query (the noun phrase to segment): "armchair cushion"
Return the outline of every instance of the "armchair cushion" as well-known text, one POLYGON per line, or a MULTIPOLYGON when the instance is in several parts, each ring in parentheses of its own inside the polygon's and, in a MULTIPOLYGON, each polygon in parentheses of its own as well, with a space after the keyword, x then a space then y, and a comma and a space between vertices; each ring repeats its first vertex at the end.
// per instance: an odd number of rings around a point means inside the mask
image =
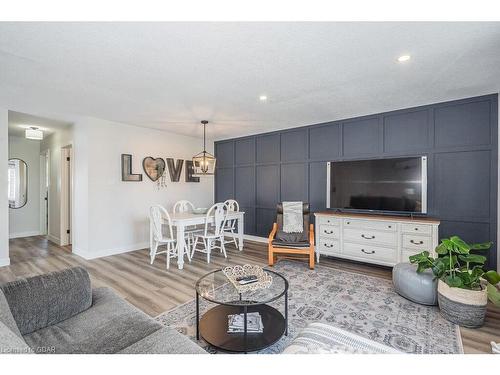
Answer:
POLYGON ((275 247, 292 248, 307 248, 311 245, 309 241, 282 241, 276 239, 272 241, 272 245, 275 247))
MULTIPOLYGON (((278 229, 275 238, 275 240, 286 243, 290 246, 294 243, 298 243, 303 244, 309 241, 309 216, 310 212, 308 203, 303 203, 303 231, 300 233, 285 233, 283 230, 283 207, 281 203, 277 205, 277 223, 278 229)), ((305 246, 300 247, 306 247, 310 245, 305 246)))
POLYGON ((89 308, 92 303, 92 293, 89 274, 82 266, 14 281, 1 285, 0 288, 5 296, 20 333, 24 336, 38 330, 58 323, 72 317, 89 308))

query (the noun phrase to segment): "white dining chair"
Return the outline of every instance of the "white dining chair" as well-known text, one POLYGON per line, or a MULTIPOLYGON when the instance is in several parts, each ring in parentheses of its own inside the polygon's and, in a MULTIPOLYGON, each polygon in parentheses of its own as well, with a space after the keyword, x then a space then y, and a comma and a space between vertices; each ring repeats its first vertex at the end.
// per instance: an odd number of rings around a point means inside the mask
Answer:
MULTIPOLYGON (((185 235, 186 245, 188 249, 187 253, 190 253, 192 249, 194 242, 195 234, 200 232, 204 229, 194 226, 189 226, 185 228, 185 235)), ((187 200, 179 200, 174 204, 173 209, 173 213, 179 213, 190 212, 190 213, 194 212, 194 204, 187 200)))
POLYGON ((226 259, 227 256, 224 244, 224 229, 227 218, 227 210, 224 203, 215 203, 208 211, 205 218, 204 231, 201 233, 195 235, 195 241, 192 249, 191 258, 193 257, 195 251, 201 252, 207 254, 207 263, 210 263, 210 257, 212 249, 219 249, 226 259), (203 247, 198 249, 197 245, 199 240, 201 240, 203 247), (214 221, 213 225, 210 225, 209 221, 213 215, 214 217, 214 221), (216 245, 217 241, 219 241, 219 246, 216 245))
MULTIPOLYGON (((227 219, 224 228, 224 233, 232 234, 231 235, 231 240, 225 240, 225 244, 226 243, 234 242, 235 247, 238 248, 238 245, 236 240, 235 233, 237 221, 237 219, 227 219)), ((239 212, 239 205, 237 201, 233 199, 229 199, 224 202, 224 204, 228 213, 233 212, 239 212)))
MULTIPOLYGON (((171 219, 166 209, 161 206, 157 205, 150 208, 150 228, 151 244, 150 253, 151 265, 154 262, 156 255, 166 253, 166 261, 167 269, 169 269, 170 259, 177 256, 177 250, 176 241, 173 233, 173 229, 171 219), (163 232, 163 226, 165 223, 168 227, 167 236, 163 232), (163 245, 166 245, 166 250, 158 251, 158 248, 163 245)), ((189 260, 191 255, 187 254, 189 260)))

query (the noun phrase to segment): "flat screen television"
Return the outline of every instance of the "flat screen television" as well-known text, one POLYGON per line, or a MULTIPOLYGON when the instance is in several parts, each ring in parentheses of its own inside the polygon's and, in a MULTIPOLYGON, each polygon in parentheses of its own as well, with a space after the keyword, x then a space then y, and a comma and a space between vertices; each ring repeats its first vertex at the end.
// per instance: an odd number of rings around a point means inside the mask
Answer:
POLYGON ((427 214, 427 156, 409 157, 363 160, 327 162, 327 208, 344 211, 352 211, 403 214, 427 214))

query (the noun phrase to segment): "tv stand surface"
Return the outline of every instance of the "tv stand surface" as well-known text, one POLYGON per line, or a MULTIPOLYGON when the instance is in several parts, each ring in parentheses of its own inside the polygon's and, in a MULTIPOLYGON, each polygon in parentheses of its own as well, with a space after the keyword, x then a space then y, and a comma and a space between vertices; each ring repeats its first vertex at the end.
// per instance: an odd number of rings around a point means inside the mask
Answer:
POLYGON ((364 213, 339 212, 328 211, 315 213, 316 221, 316 252, 318 261, 321 254, 388 266, 393 266, 400 262, 408 261, 408 257, 426 250, 433 254, 438 242, 438 228, 440 223, 438 219, 425 216, 418 217, 364 213))
POLYGON ((378 213, 358 212, 347 212, 339 210, 332 210, 328 211, 323 211, 315 213, 315 215, 329 215, 341 217, 365 218, 370 219, 383 220, 414 221, 412 222, 440 223, 439 219, 427 216, 421 215, 404 214, 398 215, 394 215, 378 213))

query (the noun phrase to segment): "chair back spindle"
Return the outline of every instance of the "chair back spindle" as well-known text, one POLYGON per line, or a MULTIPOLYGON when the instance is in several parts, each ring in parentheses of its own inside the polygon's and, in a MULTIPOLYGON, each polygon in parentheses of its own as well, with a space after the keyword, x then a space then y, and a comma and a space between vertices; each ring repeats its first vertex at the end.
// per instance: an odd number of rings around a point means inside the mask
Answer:
POLYGON ((150 207, 150 222, 152 226, 153 234, 155 241, 161 241, 163 237, 162 226, 165 220, 168 225, 169 235, 169 239, 174 239, 173 233, 173 229, 170 216, 165 208, 159 205, 150 207))
POLYGON ((173 212, 175 213, 192 212, 194 211, 194 207, 193 203, 187 200, 180 200, 175 203, 173 207, 173 212))

